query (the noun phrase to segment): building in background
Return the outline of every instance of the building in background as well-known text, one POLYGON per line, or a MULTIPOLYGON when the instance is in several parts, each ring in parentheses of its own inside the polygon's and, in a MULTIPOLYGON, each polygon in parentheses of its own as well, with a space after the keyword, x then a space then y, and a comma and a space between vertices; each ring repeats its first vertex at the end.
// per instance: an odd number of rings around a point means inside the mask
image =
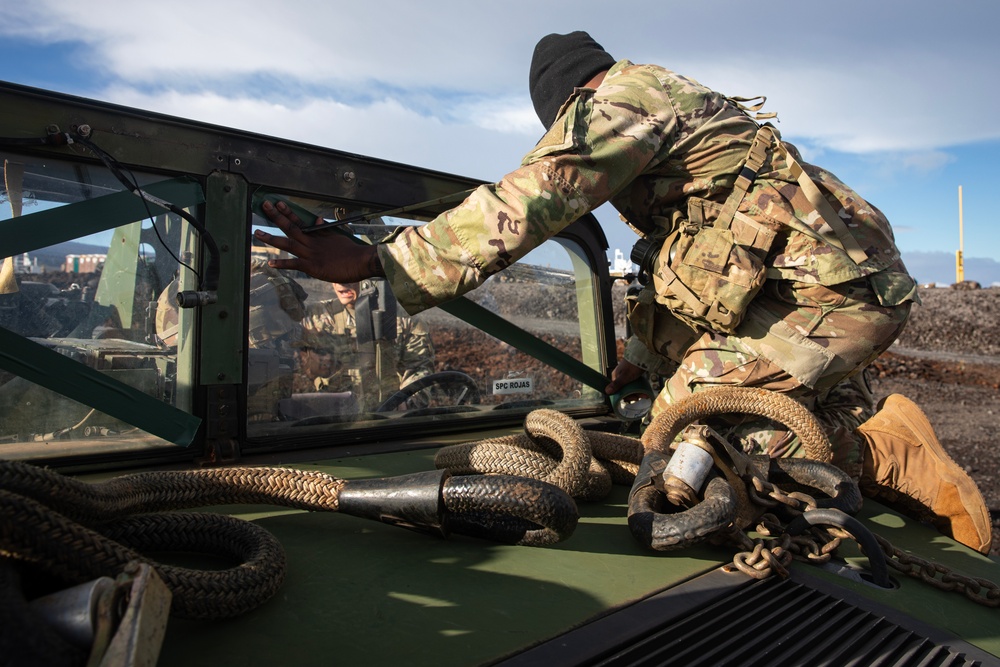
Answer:
POLYGON ((96 271, 102 266, 106 259, 107 254, 71 254, 66 256, 65 262, 61 268, 64 271, 70 273, 91 273, 96 271))
POLYGON ((14 269, 15 273, 26 274, 38 274, 43 272, 43 270, 39 265, 37 257, 30 257, 28 253, 23 253, 14 263, 14 269))

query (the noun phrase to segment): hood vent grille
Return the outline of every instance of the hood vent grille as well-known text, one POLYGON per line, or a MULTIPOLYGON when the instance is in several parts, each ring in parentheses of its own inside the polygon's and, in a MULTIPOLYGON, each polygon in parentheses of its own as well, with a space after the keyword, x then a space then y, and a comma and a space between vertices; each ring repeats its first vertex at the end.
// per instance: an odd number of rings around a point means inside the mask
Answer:
POLYGON ((523 652, 505 658, 493 664, 508 667, 547 665, 580 665, 614 667, 667 666, 712 667, 733 665, 770 667, 793 666, 923 667, 1000 666, 1000 659, 951 634, 822 579, 803 573, 803 568, 792 568, 790 579, 770 578, 760 581, 718 569, 611 612, 523 652))
POLYGON ((882 665, 961 666, 983 664, 876 614, 792 581, 771 579, 742 588, 682 619, 662 626, 616 654, 593 664, 613 666, 626 665, 683 665, 687 667, 736 664, 751 665, 850 665, 869 666, 882 665))

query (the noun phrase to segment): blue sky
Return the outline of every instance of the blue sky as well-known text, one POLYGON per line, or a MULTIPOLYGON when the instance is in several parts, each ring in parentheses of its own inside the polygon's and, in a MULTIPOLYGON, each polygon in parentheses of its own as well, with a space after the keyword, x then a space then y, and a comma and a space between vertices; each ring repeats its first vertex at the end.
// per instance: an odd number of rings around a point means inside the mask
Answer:
MULTIPOLYGON (((279 6, 254 0, 143 2, 99 0, 84 5, 66 0, 0 0, 0 79, 495 181, 516 166, 542 133, 527 95, 527 70, 533 45, 544 33, 586 29, 615 57, 664 65, 729 95, 767 95, 767 110, 778 111, 782 136, 799 146, 807 160, 830 169, 888 215, 910 268, 921 282, 953 282, 958 244, 958 186, 963 186, 965 277, 985 283, 1000 281, 1000 231, 995 212, 1000 194, 995 175, 1000 155, 1000 91, 995 83, 1000 54, 995 32, 1000 22, 1000 4, 993 1, 843 0, 834 4, 779 0, 761 5, 730 0, 672 1, 618 8, 604 1, 553 2, 518 0, 495 3, 455 0, 339 2, 287 0, 279 6)), ((612 245, 627 251, 634 239, 611 209, 597 211, 612 245)))

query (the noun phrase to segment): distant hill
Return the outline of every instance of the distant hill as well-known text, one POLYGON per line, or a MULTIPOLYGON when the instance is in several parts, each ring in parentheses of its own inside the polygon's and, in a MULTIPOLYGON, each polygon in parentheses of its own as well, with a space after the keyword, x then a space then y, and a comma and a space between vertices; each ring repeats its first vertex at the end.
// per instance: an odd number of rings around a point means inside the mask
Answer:
MULTIPOLYGON (((903 260, 910 274, 921 284, 934 283, 945 285, 954 283, 956 279, 956 258, 953 253, 943 252, 903 252, 903 260)), ((984 287, 1000 282, 1000 262, 990 258, 972 257, 963 257, 965 279, 978 282, 984 287)))
POLYGON ((73 241, 69 241, 33 251, 28 253, 30 257, 37 258, 39 265, 48 270, 58 270, 64 263, 67 255, 106 254, 108 250, 107 246, 90 244, 73 241))
MULTIPOLYGON (((947 252, 916 252, 903 252, 903 259, 909 272, 921 284, 935 283, 942 285, 954 283, 956 277, 955 254, 947 252)), ((106 246, 69 241, 46 248, 30 252, 30 256, 38 258, 39 264, 50 270, 56 270, 62 266, 67 254, 102 254, 107 252, 106 246)), ((990 258, 964 257, 964 270, 966 279, 978 282, 985 287, 995 283, 1000 284, 1000 262, 990 258)))

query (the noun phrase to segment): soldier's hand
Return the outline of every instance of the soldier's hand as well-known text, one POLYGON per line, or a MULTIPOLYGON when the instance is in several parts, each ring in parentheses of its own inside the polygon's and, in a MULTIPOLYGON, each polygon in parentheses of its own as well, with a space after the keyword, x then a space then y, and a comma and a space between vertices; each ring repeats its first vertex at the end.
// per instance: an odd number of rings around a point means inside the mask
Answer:
MULTIPOLYGON (((324 281, 342 283, 358 282, 371 277, 384 275, 375 246, 359 245, 342 232, 325 230, 312 234, 304 234, 301 229, 303 223, 284 202, 278 202, 276 207, 266 200, 262 206, 265 216, 285 233, 285 237, 275 236, 261 230, 255 232, 256 239, 295 256, 290 259, 277 259, 268 261, 270 266, 277 269, 297 270, 324 281)), ((314 224, 319 224, 324 221, 318 217, 314 224)))
POLYGON ((610 395, 616 392, 631 382, 636 380, 643 375, 644 371, 642 368, 624 359, 623 358, 612 372, 611 381, 604 390, 606 394, 610 395))

